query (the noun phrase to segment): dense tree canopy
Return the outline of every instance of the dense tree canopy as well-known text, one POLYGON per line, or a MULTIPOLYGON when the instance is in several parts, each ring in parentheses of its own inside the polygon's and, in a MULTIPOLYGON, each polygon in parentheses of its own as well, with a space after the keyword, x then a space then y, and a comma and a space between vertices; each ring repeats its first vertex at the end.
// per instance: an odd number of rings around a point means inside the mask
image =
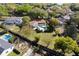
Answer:
POLYGON ((59 25, 60 22, 59 21, 57 18, 53 18, 52 16, 51 23, 51 24, 55 26, 58 25, 59 25))
POLYGON ((47 18, 48 17, 48 13, 44 10, 36 7, 37 8, 33 8, 29 13, 29 15, 33 18, 47 18))
POLYGON ((0 15, 4 15, 5 16, 9 15, 8 12, 7 8, 3 5, 0 5, 0 15))
POLYGON ((71 7, 71 10, 75 11, 79 11, 79 4, 71 4, 70 9, 71 7))
POLYGON ((24 4, 22 5, 18 5, 16 9, 16 11, 19 15, 23 14, 21 15, 27 15, 28 12, 31 11, 33 6, 32 6, 28 4, 24 4))
POLYGON ((78 26, 79 29, 79 11, 76 11, 74 15, 73 14, 72 19, 78 26))
POLYGON ((74 39, 76 39, 77 34, 77 30, 76 26, 74 22, 72 22, 70 23, 65 25, 66 33, 66 35, 72 37, 74 39))
POLYGON ((61 49, 64 53, 67 52, 65 53, 72 51, 73 52, 74 51, 79 52, 79 48, 76 42, 77 41, 72 40, 72 38, 68 37, 58 37, 56 38, 55 39, 55 49, 61 49))
POLYGON ((31 19, 29 16, 25 16, 22 18, 23 22, 24 25, 28 24, 31 19))

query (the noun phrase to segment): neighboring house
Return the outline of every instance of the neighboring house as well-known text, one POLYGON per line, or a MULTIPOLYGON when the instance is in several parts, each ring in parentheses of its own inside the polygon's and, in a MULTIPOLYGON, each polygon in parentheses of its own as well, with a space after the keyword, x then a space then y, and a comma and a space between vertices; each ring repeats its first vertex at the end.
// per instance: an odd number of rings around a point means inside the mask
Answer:
POLYGON ((70 8, 67 8, 66 10, 65 8, 66 14, 71 15, 75 14, 74 13, 70 8))
POLYGON ((66 16, 62 16, 58 17, 58 20, 60 21, 60 25, 61 23, 62 25, 66 23, 65 22, 70 20, 71 19, 69 15, 64 15, 66 16))
POLYGON ((9 53, 13 51, 14 48, 13 45, 4 40, 0 39, 0 55, 5 56, 9 54, 9 53))
POLYGON ((68 15, 66 15, 62 17, 65 18, 63 19, 70 20, 70 16, 68 15))
POLYGON ((5 25, 7 24, 11 25, 9 24, 14 24, 18 25, 22 24, 22 17, 9 17, 5 19, 4 23, 5 25))
POLYGON ((45 20, 34 20, 30 22, 30 24, 34 30, 38 30, 43 32, 47 30, 47 25, 45 20))

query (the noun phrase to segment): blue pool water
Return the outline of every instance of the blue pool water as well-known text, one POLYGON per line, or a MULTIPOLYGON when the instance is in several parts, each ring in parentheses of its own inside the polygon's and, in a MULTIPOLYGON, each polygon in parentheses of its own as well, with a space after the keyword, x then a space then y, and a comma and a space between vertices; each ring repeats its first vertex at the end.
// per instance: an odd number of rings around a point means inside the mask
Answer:
POLYGON ((3 40, 8 41, 11 39, 12 35, 8 34, 6 34, 2 36, 3 40))

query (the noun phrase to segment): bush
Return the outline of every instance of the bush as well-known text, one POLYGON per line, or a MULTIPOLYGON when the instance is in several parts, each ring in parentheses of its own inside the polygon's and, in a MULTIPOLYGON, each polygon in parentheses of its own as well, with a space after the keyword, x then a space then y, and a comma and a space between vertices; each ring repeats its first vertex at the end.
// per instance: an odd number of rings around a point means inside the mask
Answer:
POLYGON ((55 26, 58 25, 59 25, 59 20, 57 18, 53 18, 52 16, 51 23, 51 24, 55 26))
POLYGON ((22 18, 23 22, 24 25, 28 24, 31 19, 29 16, 25 16, 22 18))
POLYGON ((17 50, 15 49, 12 51, 16 53, 16 54, 20 54, 21 53, 17 50))

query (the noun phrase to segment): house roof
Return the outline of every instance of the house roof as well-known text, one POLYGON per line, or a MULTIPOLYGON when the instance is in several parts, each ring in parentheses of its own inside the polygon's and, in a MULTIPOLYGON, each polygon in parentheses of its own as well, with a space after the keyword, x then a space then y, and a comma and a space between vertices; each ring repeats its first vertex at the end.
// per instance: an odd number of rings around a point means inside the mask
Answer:
POLYGON ((66 15, 62 18, 67 19, 69 20, 70 18, 70 16, 68 15, 66 15))
POLYGON ((12 47, 13 45, 1 39, 0 40, 0 54, 5 50, 12 47))
POLYGON ((58 21, 59 20, 61 24, 64 24, 65 22, 70 20, 70 16, 68 15, 64 15, 66 16, 58 17, 58 21))
POLYGON ((0 49, 0 55, 4 50, 1 46, 0 49))
POLYGON ((40 23, 46 23, 46 21, 42 19, 43 20, 34 20, 30 22, 30 25, 34 25, 35 24, 36 25, 40 23))
POLYGON ((21 24, 22 22, 22 17, 9 17, 5 19, 4 23, 16 24, 21 24))

